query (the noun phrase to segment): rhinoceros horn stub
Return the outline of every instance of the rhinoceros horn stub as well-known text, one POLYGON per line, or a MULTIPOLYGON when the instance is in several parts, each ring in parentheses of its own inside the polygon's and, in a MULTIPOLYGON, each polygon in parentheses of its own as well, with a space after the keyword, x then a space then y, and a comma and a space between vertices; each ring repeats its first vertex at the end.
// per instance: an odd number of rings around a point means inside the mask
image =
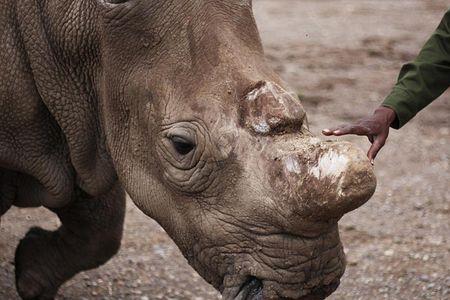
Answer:
POLYGON ((277 84, 272 82, 260 81, 247 90, 241 100, 240 107, 240 114, 241 126, 246 127, 255 134, 260 135, 270 135, 281 134, 289 132, 298 131, 303 124, 306 114, 304 109, 297 97, 286 91, 277 84))

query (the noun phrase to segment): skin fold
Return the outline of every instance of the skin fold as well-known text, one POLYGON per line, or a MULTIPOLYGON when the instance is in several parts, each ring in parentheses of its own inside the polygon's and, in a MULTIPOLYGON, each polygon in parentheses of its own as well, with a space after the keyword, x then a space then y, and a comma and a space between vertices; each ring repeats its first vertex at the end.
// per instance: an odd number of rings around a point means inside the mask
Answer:
POLYGON ((306 115, 301 103, 267 64, 252 12, 251 1, 243 0, 222 1, 186 0, 163 1, 149 0, 112 1, 90 0, 0 1, 1 42, 0 64, 0 213, 5 213, 10 206, 44 206, 55 212, 63 224, 55 233, 34 228, 21 240, 16 252, 16 286, 23 299, 52 299, 62 283, 81 271, 99 266, 116 253, 120 244, 124 214, 124 190, 128 193, 139 208, 164 228, 199 274, 221 292, 224 299, 322 299, 335 290, 345 269, 345 260, 336 223, 346 213, 365 203, 375 191, 376 181, 370 163, 360 150, 345 142, 321 141, 309 133, 306 115))

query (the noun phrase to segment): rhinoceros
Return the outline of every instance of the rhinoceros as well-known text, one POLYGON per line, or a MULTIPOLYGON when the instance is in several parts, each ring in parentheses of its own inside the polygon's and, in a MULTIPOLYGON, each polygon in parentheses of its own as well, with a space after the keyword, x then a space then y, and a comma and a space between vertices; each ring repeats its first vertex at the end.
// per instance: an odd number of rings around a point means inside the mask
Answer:
POLYGON ((363 152, 346 142, 320 140, 310 132, 305 111, 300 101, 267 64, 252 10, 251 0, 3 0, 0 4, 0 216, 11 207, 46 207, 58 216, 62 225, 54 232, 32 227, 17 247, 15 261, 17 290, 22 299, 53 299, 61 284, 80 272, 103 264, 119 250, 121 240, 126 192, 143 212, 158 222, 175 242, 192 267, 227 299, 322 299, 336 290, 345 268, 345 258, 336 223, 346 213, 365 203, 374 193, 376 182, 372 167, 363 152))

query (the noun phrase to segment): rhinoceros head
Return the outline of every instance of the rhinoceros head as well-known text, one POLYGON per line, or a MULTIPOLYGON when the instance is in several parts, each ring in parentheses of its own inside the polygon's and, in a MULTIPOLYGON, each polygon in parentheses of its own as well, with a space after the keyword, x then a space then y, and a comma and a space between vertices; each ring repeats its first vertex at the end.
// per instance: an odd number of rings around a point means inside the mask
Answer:
POLYGON ((345 269, 345 260, 337 229, 337 221, 346 213, 362 205, 373 194, 376 184, 371 165, 363 153, 347 143, 330 141, 322 142, 309 132, 305 111, 300 102, 266 63, 249 0, 177 0, 173 1, 131 0, 127 1, 104 1, 101 10, 102 68, 100 77, 102 115, 109 149, 119 178, 137 206, 148 215, 158 221, 176 243, 191 265, 210 283, 222 292, 224 299, 310 299, 323 298, 335 290, 345 269))

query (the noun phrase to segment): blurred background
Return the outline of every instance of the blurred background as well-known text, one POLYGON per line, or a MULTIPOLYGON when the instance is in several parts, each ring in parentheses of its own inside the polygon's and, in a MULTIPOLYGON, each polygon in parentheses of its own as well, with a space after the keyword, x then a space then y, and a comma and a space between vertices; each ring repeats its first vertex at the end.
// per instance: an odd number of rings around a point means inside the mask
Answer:
MULTIPOLYGON (((254 11, 269 62, 298 93, 307 110, 312 131, 319 136, 322 128, 354 120, 372 112, 389 92, 395 81, 402 64, 413 59, 450 6, 447 0, 254 0, 254 11)), ((376 161, 375 169, 379 182, 376 194, 365 206, 347 216, 340 222, 341 234, 348 258, 348 267, 340 287, 329 299, 450 299, 450 93, 446 93, 399 131, 393 131, 387 144, 376 161)), ((79 275, 64 285, 57 299, 220 299, 218 294, 191 269, 174 244, 157 224, 145 216, 129 200, 123 245, 119 254, 103 267, 79 275)), ((48 229, 56 229, 59 221, 44 209, 12 209, 3 217, 0 232, 0 299, 17 299, 12 262, 15 246, 31 225, 40 225, 48 229)), ((370 145, 365 138, 346 138, 366 150, 370 145)))

